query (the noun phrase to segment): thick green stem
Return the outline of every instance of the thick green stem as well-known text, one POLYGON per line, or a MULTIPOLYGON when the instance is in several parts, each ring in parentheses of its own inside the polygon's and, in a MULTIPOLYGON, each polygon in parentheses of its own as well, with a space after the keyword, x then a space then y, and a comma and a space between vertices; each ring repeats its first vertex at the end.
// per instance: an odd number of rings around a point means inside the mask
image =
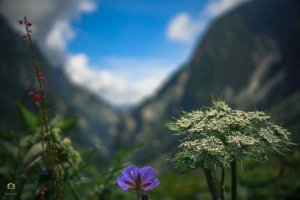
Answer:
POLYGON ((150 200, 149 196, 148 195, 143 192, 145 191, 136 191, 137 199, 137 200, 141 199, 142 200, 150 200))
POLYGON ((224 200, 225 200, 225 183, 224 185, 225 177, 225 171, 224 167, 221 167, 221 183, 220 187, 221 185, 220 191, 221 189, 221 199, 224 200))
POLYGON ((142 200, 150 200, 150 199, 147 194, 145 194, 141 196, 142 200))
POLYGON ((70 187, 73 192, 73 193, 77 200, 81 200, 80 196, 77 190, 74 186, 72 182, 69 180, 68 179, 68 183, 70 187))
POLYGON ((233 160, 231 163, 231 199, 233 200, 237 200, 237 176, 236 165, 236 163, 237 165, 236 160, 233 160))
POLYGON ((216 183, 216 179, 215 179, 213 171, 210 169, 204 169, 205 176, 208 184, 209 190, 212 196, 213 200, 220 200, 221 198, 220 190, 219 190, 217 186, 218 184, 216 183))

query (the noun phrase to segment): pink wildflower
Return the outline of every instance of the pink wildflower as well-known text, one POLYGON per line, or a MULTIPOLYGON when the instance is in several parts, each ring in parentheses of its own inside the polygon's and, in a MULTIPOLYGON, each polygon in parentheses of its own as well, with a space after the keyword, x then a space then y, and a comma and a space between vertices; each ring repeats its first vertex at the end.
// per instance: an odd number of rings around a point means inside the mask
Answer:
POLYGON ((27 35, 22 35, 21 38, 23 40, 27 40, 28 39, 27 35))
POLYGON ((32 22, 28 21, 27 22, 27 26, 32 26, 32 22))
POLYGON ((18 23, 21 25, 23 25, 23 20, 21 19, 17 21, 19 22, 18 23))
POLYGON ((41 81, 44 81, 45 80, 44 76, 40 75, 38 75, 38 79, 41 81))

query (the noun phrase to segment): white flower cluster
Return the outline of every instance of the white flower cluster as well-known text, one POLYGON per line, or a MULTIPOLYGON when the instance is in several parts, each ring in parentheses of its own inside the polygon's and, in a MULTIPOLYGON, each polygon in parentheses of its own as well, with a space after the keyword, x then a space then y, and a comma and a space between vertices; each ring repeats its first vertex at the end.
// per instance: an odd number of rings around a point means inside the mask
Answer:
POLYGON ((230 135, 228 138, 227 142, 228 144, 238 148, 242 148, 244 146, 249 146, 254 145, 259 143, 259 140, 251 136, 247 136, 240 133, 235 133, 237 134, 230 135))
POLYGON ((250 112, 246 112, 239 110, 233 110, 223 101, 216 101, 211 108, 194 111, 190 113, 183 113, 182 117, 176 121, 168 124, 168 127, 179 135, 184 135, 185 137, 179 148, 180 152, 174 156, 171 160, 179 166, 183 166, 188 168, 201 167, 228 166, 233 159, 241 160, 247 158, 259 160, 265 160, 267 154, 274 152, 280 153, 293 143, 290 140, 290 133, 285 129, 270 122, 270 117, 263 112, 258 111, 250 112))
POLYGON ((259 134, 262 138, 266 140, 269 144, 275 144, 280 142, 281 141, 278 137, 277 138, 275 134, 268 129, 264 128, 261 128, 259 134))
POLYGON ((179 147, 185 149, 189 150, 188 149, 192 150, 193 149, 198 151, 202 151, 205 153, 212 155, 218 155, 223 154, 224 150, 224 146, 222 142, 217 138, 213 136, 211 136, 201 140, 187 141, 181 144, 179 147))
POLYGON ((291 134, 285 129, 277 125, 273 125, 272 127, 275 131, 275 133, 281 136, 286 140, 289 140, 291 134))

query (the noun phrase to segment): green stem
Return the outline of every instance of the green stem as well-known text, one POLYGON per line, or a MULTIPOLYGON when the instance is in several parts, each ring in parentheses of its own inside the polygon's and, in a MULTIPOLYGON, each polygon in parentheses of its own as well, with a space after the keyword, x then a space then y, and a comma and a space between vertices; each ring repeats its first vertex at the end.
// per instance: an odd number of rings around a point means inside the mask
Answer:
POLYGON ((75 196, 77 200, 81 200, 80 196, 77 191, 76 189, 70 180, 68 180, 68 183, 73 192, 73 193, 75 196))
POLYGON ((141 200, 150 200, 150 199, 147 194, 143 194, 141 198, 143 199, 141 200))
POLYGON ((231 163, 231 199, 233 200, 237 200, 237 176, 236 163, 237 165, 235 158, 231 163))
POLYGON ((220 200, 221 198, 220 190, 219 190, 217 186, 216 179, 215 179, 213 171, 210 169, 204 169, 205 176, 206 178, 210 193, 211 193, 213 200, 220 200))
MULTIPOLYGON (((34 68, 36 78, 38 82, 39 89, 41 101, 41 105, 38 106, 41 118, 41 124, 42 128, 40 134, 43 152, 43 158, 45 158, 46 152, 45 153, 44 142, 44 131, 45 131, 48 143, 48 147, 50 155, 50 160, 49 165, 53 172, 57 171, 57 174, 55 178, 55 184, 57 200, 61 200, 62 198, 62 189, 61 176, 59 168, 60 163, 57 163, 57 170, 55 166, 55 161, 59 162, 59 161, 56 154, 56 159, 54 156, 53 148, 52 150, 53 145, 50 138, 51 134, 48 127, 48 120, 46 108, 45 95, 44 85, 43 81, 39 79, 40 72, 37 63, 36 55, 34 50, 33 45, 31 38, 31 34, 29 28, 27 24, 27 19, 25 16, 24 19, 25 28, 27 35, 32 59, 32 64, 34 68)), ((46 158, 45 160, 48 165, 46 158)))
POLYGON ((221 189, 220 187, 221 193, 221 199, 224 200, 225 200, 225 186, 224 182, 225 180, 225 171, 224 167, 221 167, 221 189))

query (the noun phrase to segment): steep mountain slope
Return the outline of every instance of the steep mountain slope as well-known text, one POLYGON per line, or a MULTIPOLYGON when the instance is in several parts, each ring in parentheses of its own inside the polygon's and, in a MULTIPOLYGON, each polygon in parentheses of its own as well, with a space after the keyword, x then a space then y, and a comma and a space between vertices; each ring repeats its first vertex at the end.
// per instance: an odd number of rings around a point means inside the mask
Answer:
MULTIPOLYGON (((72 136, 78 143, 87 146, 102 146, 103 153, 139 142, 146 144, 135 156, 134 161, 146 162, 161 156, 164 161, 164 155, 177 148, 178 138, 173 136, 164 125, 174 117, 178 117, 182 110, 189 111, 205 106, 210 105, 212 96, 222 97, 234 107, 249 110, 256 108, 270 112, 276 121, 281 123, 293 133, 296 140, 300 139, 300 84, 300 60, 298 55, 300 51, 300 2, 296 0, 275 0, 269 1, 253 0, 241 6, 216 20, 207 30, 205 35, 196 47, 191 59, 175 73, 156 95, 135 108, 129 113, 124 113, 113 108, 85 90, 73 85, 66 77, 61 69, 50 67, 42 55, 38 52, 39 64, 46 77, 47 96, 51 109, 51 114, 58 113, 64 116, 80 116, 79 122, 72 136)), ((19 36, 12 31, 1 17, 0 20, 0 79, 1 83, 0 114, 0 130, 16 129, 18 122, 15 103, 18 98, 28 107, 35 109, 31 100, 27 94, 28 89, 36 88, 32 77, 31 62, 27 44, 19 40, 19 36)))
MULTIPOLYGON (((45 83, 47 100, 50 104, 50 115, 60 114, 66 117, 73 116, 79 116, 79 121, 77 126, 74 130, 72 136, 78 143, 87 146, 93 145, 98 146, 102 145, 102 149, 111 148, 113 137, 113 128, 119 119, 119 111, 110 106, 84 89, 78 87, 69 82, 61 68, 52 68, 36 47, 39 66, 45 77, 45 83)), ((3 18, 0 17, 0 72, 0 79, 1 83, 0 88, 1 93, 0 104, 0 130, 14 130, 18 125, 18 117, 16 107, 16 103, 17 99, 32 110, 36 110, 31 99, 26 93, 30 90, 37 90, 36 82, 33 78, 33 71, 31 63, 31 59, 27 42, 21 41, 19 36, 11 30, 3 18)))
POLYGON ((270 112, 277 122, 284 122, 284 126, 294 133, 294 137, 299 140, 300 122, 300 107, 298 103, 300 99, 300 66, 298 53, 300 44, 299 38, 300 32, 300 2, 295 0, 280 1, 282 0, 264 1, 256 0, 245 4, 216 20, 208 30, 196 49, 191 59, 161 90, 156 96, 134 110, 132 116, 135 126, 131 126, 130 141, 142 141, 146 144, 143 150, 135 156, 141 161, 145 162, 164 154, 176 148, 175 137, 163 125, 173 117, 177 117, 181 110, 190 111, 201 107, 210 105, 212 97, 222 97, 234 107, 248 110, 256 108, 270 112))

